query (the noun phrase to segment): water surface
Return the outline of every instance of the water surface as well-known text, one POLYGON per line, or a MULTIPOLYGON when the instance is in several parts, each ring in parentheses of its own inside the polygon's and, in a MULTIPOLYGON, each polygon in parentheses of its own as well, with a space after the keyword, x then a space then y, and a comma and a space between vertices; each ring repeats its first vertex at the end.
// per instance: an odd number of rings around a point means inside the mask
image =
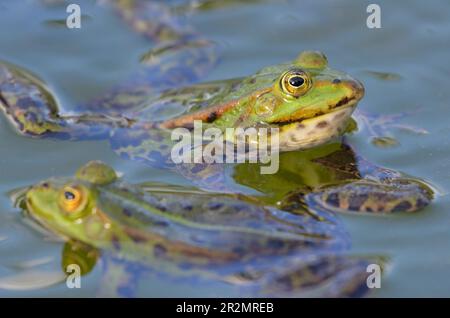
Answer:
MULTIPOLYGON (((192 25, 206 37, 220 44, 222 56, 220 65, 204 80, 221 79, 249 75, 264 66, 290 60, 302 50, 320 50, 326 53, 331 66, 348 72, 362 81, 366 88, 366 95, 359 107, 368 112, 389 114, 407 111, 414 111, 403 122, 428 130, 428 134, 419 135, 403 131, 394 131, 400 146, 388 148, 374 147, 364 130, 347 138, 365 157, 381 165, 426 179, 440 192, 431 206, 416 214, 377 217, 342 215, 353 241, 352 253, 389 255, 391 260, 381 288, 371 295, 386 297, 415 296, 450 296, 450 212, 448 190, 450 186, 450 92, 449 88, 450 68, 448 61, 450 54, 450 3, 446 1, 376 1, 382 7, 382 29, 366 28, 366 6, 373 1, 265 1, 255 4, 195 13, 190 18, 192 25), (373 72, 395 74, 386 77, 373 72)), ((97 95, 138 68, 138 58, 152 46, 145 39, 131 32, 115 15, 90 1, 78 1, 86 18, 80 30, 71 30, 52 22, 66 18, 65 6, 55 6, 45 9, 36 1, 2 1, 0 5, 0 58, 22 66, 41 76, 65 105, 81 102, 97 95)), ((60 273, 61 243, 47 240, 24 224, 18 211, 12 207, 6 193, 13 188, 30 184, 53 175, 69 175, 86 162, 93 159, 103 160, 124 173, 130 182, 155 180, 183 183, 189 183, 179 176, 120 159, 110 149, 107 141, 73 142, 28 139, 16 135, 2 116, 0 126, 0 277, 9 277, 22 273, 25 268, 52 273, 60 273)), ((95 296, 102 269, 97 266, 93 272, 82 279, 82 289, 68 289, 56 274, 46 278, 49 287, 30 290, 19 290, 7 286, 0 289, 0 296, 95 296)), ((174 284, 150 276, 139 295, 152 296, 232 296, 236 292, 226 285, 196 286, 174 284)))

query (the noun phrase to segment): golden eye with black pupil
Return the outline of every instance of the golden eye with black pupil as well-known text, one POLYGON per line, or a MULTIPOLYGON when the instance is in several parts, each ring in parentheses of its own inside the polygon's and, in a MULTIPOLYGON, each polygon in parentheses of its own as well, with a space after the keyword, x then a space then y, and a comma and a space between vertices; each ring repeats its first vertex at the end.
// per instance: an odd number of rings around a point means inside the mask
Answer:
POLYGON ((61 205, 64 210, 68 212, 74 212, 80 207, 84 200, 82 191, 75 187, 67 186, 65 187, 64 187, 61 193, 61 205))
POLYGON ((281 78, 280 84, 282 89, 284 93, 288 94, 294 97, 298 97, 303 95, 309 90, 311 81, 309 75, 305 72, 301 70, 290 70, 283 74, 281 78))

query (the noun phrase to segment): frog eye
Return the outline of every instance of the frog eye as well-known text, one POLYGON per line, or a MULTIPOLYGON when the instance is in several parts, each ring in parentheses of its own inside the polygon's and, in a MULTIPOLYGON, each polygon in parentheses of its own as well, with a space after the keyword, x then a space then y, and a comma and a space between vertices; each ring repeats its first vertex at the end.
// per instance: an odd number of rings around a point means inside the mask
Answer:
POLYGON ((281 78, 280 85, 283 91, 287 94, 291 95, 296 98, 303 95, 310 89, 311 83, 310 76, 305 72, 301 70, 290 70, 283 74, 281 78))
POLYGON ((83 192, 80 188, 71 186, 67 186, 62 189, 60 196, 60 204, 62 208, 66 211, 70 213, 75 212, 83 208, 86 204, 86 200, 85 196, 83 192))

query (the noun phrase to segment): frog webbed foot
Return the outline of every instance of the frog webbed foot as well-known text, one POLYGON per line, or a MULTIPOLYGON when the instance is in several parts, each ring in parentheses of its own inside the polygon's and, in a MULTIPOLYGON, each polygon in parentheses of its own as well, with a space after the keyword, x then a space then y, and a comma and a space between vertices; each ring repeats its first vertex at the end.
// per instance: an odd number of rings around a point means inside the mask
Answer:
POLYGON ((0 108, 4 113, 18 133, 25 136, 40 137, 45 137, 52 134, 62 133, 64 122, 58 115, 59 110, 59 106, 51 92, 48 89, 45 82, 29 71, 20 67, 4 62, 0 62, 0 108))

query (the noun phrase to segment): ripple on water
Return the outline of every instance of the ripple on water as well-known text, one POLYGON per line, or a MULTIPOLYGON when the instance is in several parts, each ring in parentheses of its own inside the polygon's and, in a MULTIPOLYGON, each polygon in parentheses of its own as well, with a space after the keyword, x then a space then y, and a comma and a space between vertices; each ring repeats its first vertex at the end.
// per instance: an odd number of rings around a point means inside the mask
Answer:
POLYGON ((66 278, 65 274, 60 271, 29 270, 26 270, 19 273, 6 276, 0 277, 0 289, 4 289, 14 291, 23 291, 39 289, 49 287, 63 282, 66 278))

